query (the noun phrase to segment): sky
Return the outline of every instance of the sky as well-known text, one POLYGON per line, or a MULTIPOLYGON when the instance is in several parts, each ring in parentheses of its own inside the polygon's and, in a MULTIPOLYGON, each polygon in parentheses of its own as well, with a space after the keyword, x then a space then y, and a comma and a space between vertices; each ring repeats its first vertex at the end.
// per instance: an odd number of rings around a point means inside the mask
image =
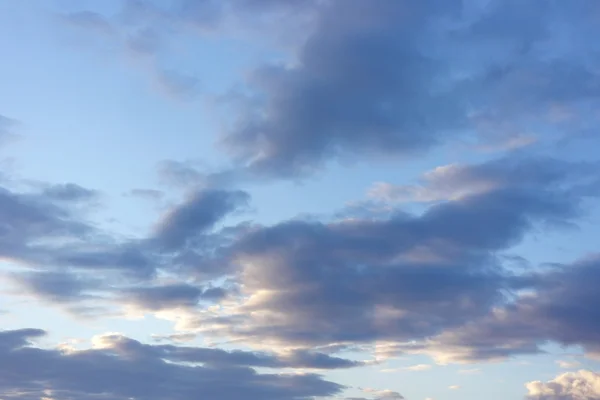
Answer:
POLYGON ((594 400, 600 399, 600 206, 600 136, 600 15, 599 1, 437 0, 0 0, 0 400, 594 400))

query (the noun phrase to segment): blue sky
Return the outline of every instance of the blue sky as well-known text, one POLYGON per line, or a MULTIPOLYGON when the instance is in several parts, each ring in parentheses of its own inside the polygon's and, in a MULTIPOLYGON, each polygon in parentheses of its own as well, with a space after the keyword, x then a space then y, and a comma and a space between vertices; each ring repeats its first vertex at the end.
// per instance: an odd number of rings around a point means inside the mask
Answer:
POLYGON ((417 0, 54 0, 24 1, 0 0, 0 261, 0 399, 37 400, 183 400, 200 398, 282 400, 461 400, 465 399, 600 400, 600 299, 599 206, 600 47, 594 39, 600 34, 600 3, 593 1, 417 0))

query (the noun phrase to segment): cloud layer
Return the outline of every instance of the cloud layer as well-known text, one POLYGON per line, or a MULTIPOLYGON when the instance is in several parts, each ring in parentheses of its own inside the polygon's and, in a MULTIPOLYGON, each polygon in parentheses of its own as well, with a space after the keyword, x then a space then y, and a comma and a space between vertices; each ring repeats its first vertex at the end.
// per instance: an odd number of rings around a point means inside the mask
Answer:
MULTIPOLYGON (((148 229, 127 236, 100 220, 111 212, 104 193, 83 182, 51 182, 23 179, 0 170, 0 278, 6 295, 67 311, 72 317, 93 319, 148 316, 172 322, 174 331, 155 336, 161 343, 147 344, 120 334, 97 335, 89 348, 50 348, 39 345, 47 333, 40 328, 0 331, 0 394, 8 399, 193 399, 197 398, 287 400, 341 397, 346 388, 312 372, 367 367, 400 355, 428 355, 437 363, 480 363, 542 353, 546 345, 579 346, 588 358, 600 357, 600 255, 584 254, 569 262, 535 265, 514 251, 533 237, 576 229, 594 212, 600 191, 596 133, 600 90, 599 64, 600 4, 592 0, 527 3, 514 0, 378 0, 376 6, 365 0, 177 0, 160 2, 128 0, 116 3, 113 12, 75 9, 58 13, 53 26, 88 39, 92 52, 101 49, 128 61, 170 99, 195 107, 201 99, 226 118, 218 132, 210 132, 222 157, 221 169, 200 171, 190 162, 168 160, 158 163, 159 188, 131 188, 124 191, 133 202, 140 197, 161 203, 158 215, 144 215, 148 229), (338 217, 348 210, 266 223, 252 219, 253 192, 258 186, 311 178, 332 164, 359 161, 371 164, 383 160, 399 169, 368 188, 365 199, 355 199, 353 217, 338 217), (218 93, 210 93, 199 76, 166 62, 179 41, 198 37, 243 40, 248 46, 267 43, 272 53, 218 93), (449 164, 427 157, 428 170, 409 181, 410 161, 441 150, 440 159, 461 158, 449 164), (570 152, 567 144, 586 136, 596 145, 570 152), (221 348, 195 346, 195 337, 227 344, 221 348)), ((600 400, 600 380, 595 372, 584 370, 526 384, 528 400, 600 400)), ((358 399, 401 400, 405 391, 354 388, 358 399)), ((0 144, 15 136, 16 120, 0 115, 0 144)), ((428 373, 433 364, 417 362, 400 370, 428 373)), ((270 208, 289 200, 272 196, 270 208)))
POLYGON ((322 380, 319 376, 311 374, 259 374, 249 366, 279 366, 286 363, 248 353, 228 353, 221 350, 144 345, 131 339, 117 335, 100 336, 94 339, 94 347, 86 350, 63 350, 43 349, 32 346, 31 341, 43 335, 44 331, 33 329, 22 330, 0 332, 1 371, 0 388, 4 397, 12 399, 27 400, 45 397, 63 399, 126 399, 135 398, 158 399, 189 399, 207 396, 226 399, 253 398, 298 400, 333 395, 341 389, 339 385, 322 380))

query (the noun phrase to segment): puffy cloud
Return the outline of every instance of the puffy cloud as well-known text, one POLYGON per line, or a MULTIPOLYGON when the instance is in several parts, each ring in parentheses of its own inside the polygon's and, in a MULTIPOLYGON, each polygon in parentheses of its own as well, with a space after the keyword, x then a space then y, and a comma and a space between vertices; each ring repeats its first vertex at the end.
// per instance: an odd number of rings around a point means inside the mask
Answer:
POLYGON ((600 399, 600 374, 591 371, 583 370, 576 372, 571 372, 560 375, 548 382, 534 381, 527 383, 526 387, 528 391, 527 399, 534 400, 593 400, 600 399))
POLYGON ((1 372, 0 389, 7 398, 28 400, 41 398, 51 392, 62 399, 87 399, 108 398, 118 400, 133 398, 162 399, 192 399, 207 395, 224 399, 246 398, 307 400, 316 396, 331 396, 342 390, 339 385, 323 380, 320 376, 312 374, 259 374, 248 366, 261 364, 261 357, 253 357, 251 353, 230 353, 214 349, 178 348, 174 346, 149 346, 119 335, 96 336, 93 348, 84 350, 53 350, 34 347, 31 341, 43 335, 44 331, 33 329, 0 332, 0 368, 1 372))

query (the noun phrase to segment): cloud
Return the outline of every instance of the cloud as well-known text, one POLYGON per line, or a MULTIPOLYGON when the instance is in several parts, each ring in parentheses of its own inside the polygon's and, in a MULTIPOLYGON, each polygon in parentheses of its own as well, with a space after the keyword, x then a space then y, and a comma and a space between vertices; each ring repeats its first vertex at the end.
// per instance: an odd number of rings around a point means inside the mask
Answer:
POLYGON ((26 293, 30 295, 35 294, 38 298, 55 303, 81 302, 87 300, 93 300, 95 297, 88 292, 101 289, 104 283, 100 280, 83 277, 75 274, 63 271, 30 271, 26 272, 15 272, 7 275, 14 282, 26 293))
POLYGON ((185 343, 193 341, 197 336, 196 334, 192 333, 173 333, 175 334, 161 335, 152 335, 153 339, 158 342, 169 341, 175 343, 185 343))
POLYGON ((448 387, 449 389, 453 390, 457 390, 461 388, 461 386, 457 385, 452 385, 448 387))
POLYGON ((121 290, 119 294, 121 303, 131 305, 139 308, 143 310, 150 310, 155 311, 173 308, 196 307, 200 301, 217 301, 226 296, 226 291, 221 288, 202 287, 186 284, 166 284, 166 285, 146 287, 137 287, 121 290))
POLYGON ((433 355, 441 362, 469 362, 487 360, 500 360, 513 355, 540 353, 542 345, 550 341, 564 345, 580 345, 592 356, 600 351, 600 338, 597 334, 598 330, 595 325, 598 320, 597 310, 592 306, 600 300, 592 282, 596 281, 600 263, 600 257, 592 256, 568 265, 558 266, 529 275, 529 290, 517 296, 514 301, 493 310, 489 315, 454 330, 449 330, 429 340, 420 349, 417 345, 413 350, 417 353, 425 353, 433 355))
POLYGON ((98 192, 90 189, 85 188, 79 185, 71 183, 59 184, 47 186, 44 190, 44 194, 53 200, 68 202, 76 202, 92 200, 98 196, 98 192))
POLYGON ((310 175, 326 166, 331 160, 392 158, 407 159, 449 142, 467 142, 484 149, 514 150, 553 135, 557 123, 548 117, 558 108, 572 110, 597 101, 600 84, 588 38, 600 32, 593 16, 596 5, 591 0, 579 3, 551 2, 541 7, 510 1, 493 0, 484 4, 434 0, 415 2, 381 1, 378 7, 366 7, 361 0, 305 1, 285 2, 248 0, 244 1, 170 1, 159 4, 145 1, 125 1, 123 8, 110 18, 93 11, 75 11, 62 19, 70 25, 101 34, 139 63, 158 89, 180 100, 193 100, 203 91, 196 75, 170 69, 158 62, 180 35, 243 35, 249 42, 260 37, 287 38, 286 61, 265 63, 253 69, 240 92, 216 97, 232 100, 225 131, 219 141, 244 176, 297 178, 310 175), (582 43, 575 47, 563 43, 582 43))
POLYGON ((182 162, 171 160, 166 160, 159 163, 158 168, 158 172, 161 182, 170 186, 181 187, 185 188, 202 186, 205 182, 205 177, 206 175, 201 172, 190 162, 182 162))
POLYGON ((586 163, 576 164, 550 158, 531 156, 525 157, 511 156, 492 160, 482 164, 476 165, 453 164, 441 166, 425 173, 421 176, 420 183, 416 185, 394 185, 387 183, 377 183, 369 191, 369 196, 374 199, 391 203, 416 202, 435 202, 460 199, 460 198, 510 187, 530 188, 550 185, 554 183, 560 183, 572 179, 577 181, 583 178, 584 182, 595 178, 593 171, 598 167, 593 163, 586 163))
MULTIPOLYGON (((228 335, 252 342, 312 346, 336 343, 368 343, 374 340, 407 341, 424 339, 487 317, 495 307, 500 307, 511 299, 509 294, 532 285, 531 277, 514 275, 503 268, 497 254, 517 244, 536 227, 559 227, 573 223, 582 213, 581 205, 587 191, 581 189, 594 169, 579 164, 521 159, 517 161, 496 161, 465 167, 467 177, 475 176, 498 181, 490 189, 433 205, 419 216, 399 212, 388 218, 343 220, 328 223, 298 220, 279 223, 272 226, 248 228, 223 252, 240 270, 237 279, 241 286, 241 296, 229 299, 227 311, 193 316, 181 328, 198 329, 207 334, 228 335), (508 180, 509 173, 501 168, 511 172, 525 171, 520 179, 508 180)), ((469 179, 456 179, 456 185, 469 184, 469 179)), ((536 345, 518 349, 535 349, 536 345)))
MULTIPOLYGON (((130 299, 138 305, 143 304, 150 309, 167 305, 175 306, 178 298, 182 305, 189 305, 195 294, 177 297, 178 289, 186 291, 185 287, 149 286, 148 282, 154 278, 159 270, 182 268, 189 272, 192 265, 196 271, 207 271, 216 276, 227 275, 227 263, 210 264, 210 257, 218 257, 218 248, 232 233, 219 227, 224 232, 216 237, 214 231, 220 220, 248 202, 248 195, 240 191, 196 190, 183 202, 170 208, 149 236, 140 238, 121 238, 100 229, 81 214, 81 206, 98 199, 98 192, 73 184, 53 184, 34 182, 30 191, 15 191, 0 187, 1 218, 3 222, 0 232, 0 257, 18 266, 27 267, 29 271, 6 276, 26 293, 56 304, 63 304, 99 300, 116 295, 121 296, 129 284, 147 282, 135 291, 129 293, 130 299)), ((213 301, 224 295, 219 287, 205 287, 205 291, 198 293, 199 298, 213 301)))
POLYGON ((585 370, 581 370, 577 372, 571 372, 560 375, 554 379, 547 382, 533 381, 526 384, 528 392, 527 399, 534 400, 594 400, 600 398, 600 375, 594 372, 585 370))
POLYGON ((128 195, 132 196, 146 199, 154 201, 157 201, 162 200, 165 195, 165 193, 159 190, 153 189, 143 189, 137 188, 139 189, 133 189, 127 193, 128 195))
MULTIPOLYGON (((591 32, 598 32, 593 17, 594 2, 588 2, 575 6, 570 3, 547 3, 542 8, 517 2, 493 1, 484 4, 433 0, 414 2, 381 1, 377 7, 368 7, 358 0, 324 2, 318 10, 313 29, 296 53, 296 58, 289 64, 266 64, 257 68, 247 81, 247 96, 240 106, 237 119, 222 139, 223 148, 255 174, 271 177, 293 177, 311 175, 332 160, 389 158, 400 159, 420 154, 440 144, 460 140, 497 143, 506 141, 506 137, 524 137, 522 131, 532 126, 542 126, 541 135, 551 127, 540 115, 545 115, 557 104, 569 107, 585 102, 594 102, 600 88, 598 74, 586 60, 588 47, 550 46, 570 35, 584 39, 591 32), (573 26, 567 33, 562 26, 573 26)), ((524 144, 516 138, 508 148, 524 144)))
POLYGON ((198 190, 190 195, 187 200, 167 213, 158 224, 154 237, 158 244, 168 249, 179 248, 185 245, 188 241, 214 227, 217 222, 249 201, 249 195, 241 191, 207 190, 198 190))
POLYGON ((24 293, 77 312, 99 313, 99 306, 115 311, 120 303, 127 309, 155 313, 172 310, 184 312, 177 329, 243 340, 247 343, 307 349, 341 343, 367 345, 375 341, 389 345, 387 354, 418 353, 431 354, 440 362, 457 362, 497 359, 517 354, 536 353, 544 341, 584 345, 590 354, 600 349, 593 324, 598 318, 586 304, 595 304, 596 291, 586 289, 589 282, 595 282, 596 260, 590 259, 569 267, 517 274, 503 266, 504 259, 497 255, 515 245, 534 229, 573 225, 584 212, 583 200, 597 192, 593 190, 594 165, 543 158, 506 157, 478 164, 464 165, 450 173, 439 168, 428 174, 422 189, 442 194, 422 214, 414 215, 397 211, 386 217, 325 221, 287 220, 270 226, 246 224, 228 227, 222 221, 247 205, 248 195, 243 191, 195 188, 163 215, 146 238, 116 239, 80 219, 72 208, 88 191, 75 185, 42 185, 38 192, 21 193, 4 190, 0 195, 9 234, 0 237, 0 250, 5 258, 26 264, 31 270, 8 276, 24 293), (215 287, 209 280, 229 278, 215 287), (522 295, 524 289, 537 293, 534 297, 522 295), (464 190, 485 182, 484 189, 464 190), (156 279, 164 273, 172 277, 167 281, 156 279), (458 191, 465 193, 459 196, 447 196, 458 191))
POLYGON ((556 363, 560 368, 569 369, 573 369, 581 365, 581 363, 577 361, 575 361, 557 360, 556 363))
POLYGON ((111 35, 115 33, 113 28, 109 21, 101 14, 91 11, 81 11, 77 12, 73 12, 68 14, 60 15, 60 20, 67 24, 95 31, 105 35, 111 35))
POLYGON ((404 368, 405 369, 411 371, 423 371, 428 370, 432 368, 432 365, 426 364, 417 364, 419 365, 415 365, 404 368))
MULTIPOLYGON (((405 398, 401 394, 395 391, 389 390, 388 389, 384 390, 380 390, 369 388, 360 389, 364 392, 368 394, 372 400, 402 400, 405 398)), ((366 399, 345 399, 348 400, 368 400, 366 399)))
POLYGON ((115 16, 109 17, 97 12, 88 10, 82 11, 76 11, 60 15, 58 19, 63 25, 69 28, 75 28, 77 33, 81 36, 81 32, 89 34, 83 38, 98 40, 101 43, 110 43, 109 49, 117 51, 119 56, 135 65, 141 72, 148 76, 150 81, 158 91, 175 100, 182 101, 193 101, 201 92, 200 81, 196 76, 173 70, 165 67, 161 64, 159 55, 169 49, 169 17, 165 12, 151 6, 149 2, 139 1, 125 1, 124 9, 115 16))
POLYGON ((163 69, 156 72, 155 81, 156 86, 167 95, 176 99, 187 101, 193 100, 201 93, 201 85, 199 79, 194 76, 171 70, 165 70, 163 69))
POLYGON ((37 258, 36 246, 32 246, 32 242, 43 240, 58 240, 62 238, 77 237, 84 238, 93 231, 92 227, 78 219, 73 211, 55 201, 53 194, 43 193, 19 193, 0 187, 0 218, 3 222, 0 232, 0 252, 5 257, 19 259, 25 261, 37 258))
POLYGON ((107 335, 94 338, 94 348, 82 350, 53 350, 34 347, 31 341, 44 335, 44 331, 33 329, 0 332, 0 366, 4 378, 0 380, 0 391, 11 398, 24 400, 37 399, 49 392, 54 393, 65 399, 93 399, 102 398, 121 399, 134 398, 159 399, 168 398, 176 400, 192 399, 208 395, 226 399, 252 398, 273 399, 307 400, 316 396, 331 396, 342 390, 339 385, 323 380, 320 376, 312 374, 259 374, 248 366, 256 363, 242 353, 228 353, 221 350, 185 348, 181 349, 174 346, 150 346, 119 335, 107 335))
POLYGON ((318 0, 304 0, 291 3, 259 0, 222 1, 206 0, 170 0, 158 3, 144 0, 124 0, 117 3, 116 13, 108 15, 92 10, 75 10, 59 15, 57 20, 61 25, 71 29, 75 28, 78 35, 87 34, 86 38, 112 44, 108 48, 115 50, 122 59, 149 77, 149 82, 160 92, 173 100, 187 102, 195 100, 204 93, 201 81, 193 70, 189 73, 170 68, 163 60, 172 55, 182 37, 196 37, 201 38, 218 32, 222 36, 240 36, 240 29, 247 40, 251 36, 271 37, 264 32, 280 32, 272 37, 287 38, 288 43, 296 33, 300 33, 307 24, 308 15, 314 14, 318 0))
POLYGON ((14 130, 15 126, 19 123, 15 120, 7 117, 0 114, 0 145, 3 145, 15 139, 17 136, 14 130))
POLYGON ((477 368, 472 368, 474 369, 467 369, 459 370, 458 373, 461 374, 469 374, 469 375, 473 374, 477 374, 481 373, 481 369, 477 368))

